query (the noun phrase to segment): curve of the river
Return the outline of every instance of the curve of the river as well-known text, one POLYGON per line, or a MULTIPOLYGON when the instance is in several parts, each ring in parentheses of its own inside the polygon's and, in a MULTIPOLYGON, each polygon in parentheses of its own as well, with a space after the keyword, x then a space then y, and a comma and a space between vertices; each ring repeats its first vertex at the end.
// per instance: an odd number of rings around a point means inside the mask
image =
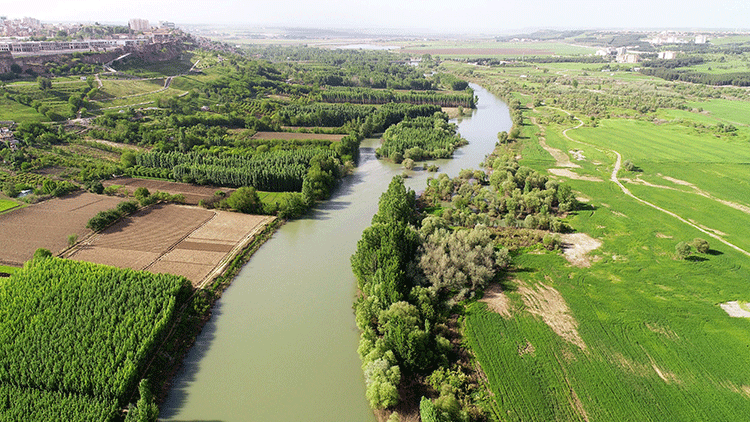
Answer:
MULTIPOLYGON (((187 357, 161 410, 160 420, 176 422, 293 421, 375 421, 366 401, 364 381, 357 352, 358 334, 352 309, 355 292, 355 283, 349 260, 364 229, 369 226, 380 196, 386 189, 392 177, 403 173, 403 167, 377 160, 374 154, 380 140, 365 140, 361 147, 359 165, 353 175, 344 179, 331 199, 319 205, 309 217, 287 223, 251 258, 215 306, 211 320, 207 323, 187 357)), ((455 177, 462 168, 475 168, 494 147, 498 131, 509 130, 511 122, 507 106, 490 93, 477 85, 472 85, 480 101, 472 115, 457 121, 460 134, 470 142, 455 152, 453 160, 437 160, 441 172, 455 177)), ((423 190, 430 173, 415 170, 406 185, 417 191, 423 190)))

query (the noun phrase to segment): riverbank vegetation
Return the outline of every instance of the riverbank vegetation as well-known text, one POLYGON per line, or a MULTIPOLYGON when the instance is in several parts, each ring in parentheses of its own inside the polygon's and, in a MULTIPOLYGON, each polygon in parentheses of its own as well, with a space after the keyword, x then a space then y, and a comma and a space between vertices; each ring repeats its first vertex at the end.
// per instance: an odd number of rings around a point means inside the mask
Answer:
MULTIPOLYGON (((352 258, 352 268, 357 280, 360 294, 354 306, 357 324, 362 332, 359 350, 367 387, 367 397, 373 409, 387 409, 401 415, 420 413, 434 415, 432 420, 451 421, 485 420, 488 398, 479 378, 460 346, 461 336, 457 323, 464 301, 473 299, 504 273, 510 263, 511 253, 499 240, 506 230, 516 230, 520 216, 549 222, 561 209, 570 211, 575 203, 556 183, 546 186, 546 179, 532 170, 521 168, 511 160, 497 159, 497 168, 491 174, 504 181, 514 181, 513 173, 525 174, 526 190, 550 198, 543 209, 523 206, 507 208, 504 204, 518 194, 516 184, 508 185, 508 190, 492 190, 484 171, 466 172, 463 178, 451 179, 444 175, 430 181, 430 185, 418 200, 413 191, 406 189, 401 178, 395 177, 382 197, 372 226, 365 230, 352 258), (467 211, 470 207, 501 217, 506 212, 513 218, 500 218, 488 225, 453 217, 467 211), (541 183, 546 191, 541 191, 534 183, 541 183)), ((479 217, 489 223, 488 214, 479 217)))

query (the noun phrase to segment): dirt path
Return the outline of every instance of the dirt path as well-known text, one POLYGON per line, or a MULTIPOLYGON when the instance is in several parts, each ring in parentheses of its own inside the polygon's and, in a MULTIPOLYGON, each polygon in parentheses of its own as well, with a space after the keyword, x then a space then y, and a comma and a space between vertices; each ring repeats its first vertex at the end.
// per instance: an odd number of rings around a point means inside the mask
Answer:
MULTIPOLYGON (((617 176, 622 164, 622 158, 620 153, 615 150, 607 150, 616 155, 616 160, 615 165, 609 179, 613 182, 628 196, 643 204, 669 215, 690 226, 730 247, 743 254, 750 257, 750 252, 747 251, 727 241, 715 233, 715 230, 694 223, 673 212, 667 210, 636 196, 627 188, 620 181, 617 176)), ((583 123, 578 117, 573 117, 579 121, 579 125, 564 130, 563 134, 568 140, 585 145, 589 146, 598 150, 603 151, 599 147, 577 140, 572 139, 567 133, 569 130, 581 127, 583 123)), ((722 204, 732 206, 717 198, 709 197, 722 204)), ((564 112, 570 116, 573 115, 569 112, 560 108, 555 108, 564 112)), ((733 204, 738 206, 743 207, 739 204, 733 204)))

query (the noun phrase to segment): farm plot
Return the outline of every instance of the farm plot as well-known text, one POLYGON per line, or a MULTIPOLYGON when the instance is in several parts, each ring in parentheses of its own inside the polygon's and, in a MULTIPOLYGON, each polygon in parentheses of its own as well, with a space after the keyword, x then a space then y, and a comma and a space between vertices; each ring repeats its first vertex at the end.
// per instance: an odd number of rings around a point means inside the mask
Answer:
POLYGON ((112 226, 78 247, 69 255, 71 259, 105 264, 125 268, 142 269, 157 273, 167 273, 185 276, 196 285, 214 274, 248 241, 274 217, 249 215, 174 205, 160 205, 142 211, 112 226))
POLYGON ((152 193, 158 190, 172 195, 181 194, 185 197, 185 204, 197 205, 200 200, 212 198, 215 192, 220 190, 228 194, 234 191, 232 189, 211 187, 207 186, 199 186, 183 183, 145 179, 141 179, 126 177, 121 177, 102 182, 105 187, 115 185, 124 186, 131 192, 140 187, 145 187, 152 193))
POLYGON ((93 232, 85 227, 89 219, 99 212, 115 207, 122 199, 86 193, 77 193, 61 198, 57 198, 11 211, 0 215, 0 263, 17 266, 32 258, 35 250, 39 248, 45 248, 57 254, 68 246, 67 237, 76 233, 81 239, 93 232))

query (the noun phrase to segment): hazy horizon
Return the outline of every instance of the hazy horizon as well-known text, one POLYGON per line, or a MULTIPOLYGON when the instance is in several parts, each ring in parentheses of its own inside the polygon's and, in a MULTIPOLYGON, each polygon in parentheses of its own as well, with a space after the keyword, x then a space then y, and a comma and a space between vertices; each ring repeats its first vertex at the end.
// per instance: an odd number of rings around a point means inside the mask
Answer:
POLYGON ((472 0, 459 4, 443 0, 408 2, 389 0, 355 2, 342 0, 319 1, 281 0, 273 3, 256 1, 218 0, 208 3, 191 0, 184 1, 168 0, 159 2, 136 0, 124 4, 87 0, 50 2, 46 0, 31 0, 24 2, 12 2, 2 0, 1 14, 10 18, 32 17, 48 22, 103 22, 126 25, 129 18, 142 18, 154 23, 163 20, 185 25, 238 25, 264 27, 383 30, 453 33, 506 33, 538 28, 573 29, 631 29, 638 30, 674 28, 700 30, 742 30, 750 27, 750 3, 739 0, 726 0, 715 3, 654 2, 650 0, 608 1, 573 0, 564 4, 547 0, 511 0, 501 3, 488 0, 472 0))

